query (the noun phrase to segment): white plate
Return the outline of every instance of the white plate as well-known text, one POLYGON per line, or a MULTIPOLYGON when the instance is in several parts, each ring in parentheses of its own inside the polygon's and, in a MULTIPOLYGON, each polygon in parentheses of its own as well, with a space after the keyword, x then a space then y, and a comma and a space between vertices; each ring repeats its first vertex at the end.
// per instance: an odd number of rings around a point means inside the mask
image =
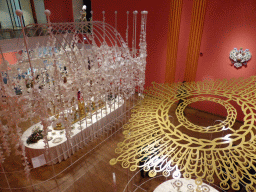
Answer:
POLYGON ((62 138, 60 137, 55 138, 52 142, 53 143, 58 143, 62 141, 62 138))

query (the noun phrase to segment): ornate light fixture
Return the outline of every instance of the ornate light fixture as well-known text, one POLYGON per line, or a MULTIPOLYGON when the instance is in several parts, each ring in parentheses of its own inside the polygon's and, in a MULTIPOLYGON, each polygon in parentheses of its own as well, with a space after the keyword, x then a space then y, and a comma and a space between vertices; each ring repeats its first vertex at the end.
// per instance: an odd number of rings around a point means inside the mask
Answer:
POLYGON ((246 49, 244 52, 242 47, 241 46, 240 50, 237 50, 237 48, 234 48, 230 53, 230 59, 233 65, 237 68, 239 68, 243 66, 243 65, 247 65, 247 61, 249 61, 250 60, 252 56, 250 52, 249 53, 249 49, 246 49))
POLYGON ((145 171, 149 171, 149 176, 153 177, 160 172, 168 178, 172 173, 173 178, 178 178, 183 177, 189 179, 194 176, 200 180, 204 178, 210 183, 214 183, 216 179, 215 174, 220 182, 220 187, 226 191, 231 187, 235 190, 239 190, 240 186, 239 183, 243 183, 246 187, 247 191, 253 191, 256 183, 256 175, 251 174, 252 170, 256 171, 256 128, 255 123, 256 119, 255 115, 256 97, 254 93, 255 88, 256 76, 253 76, 247 79, 240 79, 194 82, 182 84, 178 83, 174 84, 161 84, 153 83, 153 87, 145 91, 145 99, 134 108, 130 121, 126 124, 124 133, 125 137, 124 141, 119 143, 115 151, 119 156, 110 160, 111 165, 121 162, 123 168, 130 168, 132 172, 141 167, 145 171), (220 104, 226 108, 228 114, 226 119, 218 124, 211 126, 205 127, 193 124, 184 116, 184 109, 190 104, 199 101, 210 101, 220 104), (237 114, 236 109, 232 106, 232 102, 236 102, 240 106, 244 116, 244 123, 240 128, 234 127, 237 114), (184 102, 180 103, 176 109, 176 115, 177 119, 174 121, 169 118, 169 112, 172 106, 176 106, 175 102, 180 100, 184 98, 184 102), (139 165, 142 160, 144 161, 143 165, 139 165))

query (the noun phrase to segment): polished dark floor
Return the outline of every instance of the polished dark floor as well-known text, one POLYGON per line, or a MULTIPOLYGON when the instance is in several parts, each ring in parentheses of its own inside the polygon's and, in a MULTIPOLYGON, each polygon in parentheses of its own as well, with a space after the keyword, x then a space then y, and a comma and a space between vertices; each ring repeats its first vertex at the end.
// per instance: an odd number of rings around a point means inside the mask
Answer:
MULTIPOLYGON (((171 177, 167 178, 164 177, 159 174, 154 178, 142 177, 139 170, 132 172, 128 169, 124 169, 119 163, 113 166, 109 165, 109 160, 117 156, 115 153, 115 149, 118 143, 123 140, 122 128, 121 128, 125 121, 118 122, 116 126, 111 127, 105 135, 92 142, 80 150, 67 160, 52 166, 46 166, 31 170, 31 179, 29 180, 25 179, 24 175, 18 172, 7 175, 11 187, 16 189, 11 191, 46 191, 57 192, 61 191, 72 192, 124 192, 132 191, 141 192, 152 192, 159 185, 168 179, 172 179, 171 177), (116 187, 113 183, 113 172, 116 176, 116 187), (29 188, 18 189, 18 188, 30 185, 35 185, 29 188), (68 169, 67 167, 73 163, 73 165, 68 169), (56 178, 52 176, 57 175, 56 178)), ((186 108, 185 111, 186 118, 193 123, 204 126, 213 125, 216 120, 224 120, 225 118, 190 108, 186 108)), ((3 172, 0 176, 0 182, 1 188, 8 188, 3 172)), ((5 171, 21 170, 22 166, 14 169, 7 163, 4 164, 5 171)), ((171 115, 175 116, 175 106, 170 112, 171 115)), ((236 122, 235 126, 240 127, 242 122, 236 122)), ((6 192, 11 190, 1 190, 6 192)), ((234 190, 230 189, 229 192, 234 190)))

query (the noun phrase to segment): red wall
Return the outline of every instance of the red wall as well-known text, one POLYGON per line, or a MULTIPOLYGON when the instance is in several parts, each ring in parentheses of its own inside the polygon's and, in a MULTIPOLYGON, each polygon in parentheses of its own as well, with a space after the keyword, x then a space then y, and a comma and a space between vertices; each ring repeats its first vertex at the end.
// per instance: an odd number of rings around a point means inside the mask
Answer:
POLYGON ((175 78, 175 82, 182 82, 184 78, 186 63, 188 48, 189 39, 190 27, 192 11, 193 1, 189 0, 183 0, 182 14, 181 17, 180 31, 178 47, 177 59, 176 68, 175 78))
POLYGON ((255 44, 256 40, 256 21, 255 19, 256 15, 255 10, 256 4, 256 0, 249 0, 237 1, 239 0, 227 1, 216 0, 214 1, 208 1, 207 10, 205 19, 204 28, 201 46, 201 51, 204 55, 199 58, 196 81, 200 81, 208 78, 215 79, 227 79, 243 77, 247 77, 255 75, 256 69, 255 63, 253 58, 248 62, 248 66, 237 69, 231 65, 229 58, 229 53, 234 47, 238 48, 243 47, 244 50, 248 48, 254 57, 256 52, 256 48, 255 44))
MULTIPOLYGON (((114 16, 114 12, 117 11, 118 13, 118 30, 125 41, 126 23, 126 12, 129 11, 130 12, 129 16, 129 34, 130 32, 129 38, 131 41, 132 29, 132 12, 136 10, 139 12, 138 17, 138 26, 137 31, 140 31, 140 19, 141 15, 140 12, 144 10, 148 10, 147 35, 147 40, 148 52, 146 72, 146 87, 151 85, 152 81, 164 83, 165 77, 166 56, 167 48, 168 19, 169 15, 170 5, 170 0, 162 0, 157 2, 152 0, 122 0, 124 1, 116 0, 109 1, 105 0, 92 0, 92 7, 94 20, 102 20, 102 12, 104 9, 106 18, 106 22, 114 26, 115 21, 114 16)), ((139 41, 139 32, 137 38, 137 45, 139 41)), ((130 48, 132 46, 129 44, 130 48)))
POLYGON ((74 21, 73 12, 72 0, 44 0, 45 8, 45 9, 49 9, 51 12, 51 14, 50 19, 52 23, 65 22, 72 22, 74 21))
MULTIPOLYGON (((231 0, 224 1, 220 0, 213 1, 209 1, 208 0, 202 39, 200 51, 204 54, 199 59, 196 77, 196 81, 201 81, 206 79, 210 79, 214 80, 219 79, 227 79, 243 77, 255 76, 256 68, 254 61, 254 53, 256 53, 256 48, 255 44, 256 40, 256 21, 255 19, 256 15, 255 10, 256 4, 256 0, 243 0, 245 1, 231 0), (229 58, 229 53, 234 47, 238 48, 243 47, 244 50, 249 49, 252 54, 252 59, 248 62, 248 66, 237 69, 231 65, 229 58)), ((191 19, 192 1, 184 1, 181 24, 181 28, 178 53, 177 67, 175 81, 182 81, 184 77, 184 74, 188 44, 189 32, 190 28, 189 23, 191 19)), ((211 113, 222 115, 226 114, 223 107, 213 103, 207 103, 199 102, 192 105, 192 106, 211 113)), ((243 115, 239 107, 237 105, 238 119, 242 121, 243 115)))
MULTIPOLYGON (((201 81, 205 79, 227 79, 243 77, 248 77, 256 74, 256 66, 253 57, 256 52, 256 48, 255 44, 256 40, 256 22, 255 18, 256 16, 255 12, 256 2, 255 0, 235 1, 223 1, 220 0, 216 1, 208 1, 207 10, 205 19, 203 37, 202 35, 201 51, 204 55, 199 58, 196 81, 201 81), (229 58, 229 53, 234 47, 238 48, 243 47, 244 50, 249 49, 253 56, 247 67, 243 67, 238 69, 231 65, 229 58)), ((221 114, 224 112, 217 106, 212 105, 208 109, 214 113, 221 114)), ((238 115, 237 119, 242 120, 244 116, 239 106, 237 106, 238 115)))
MULTIPOLYGON (((252 54, 256 52, 256 47, 254 42, 256 41, 256 28, 255 30, 256 22, 255 18, 256 16, 255 9, 256 5, 256 1, 252 0, 246 0, 242 1, 234 0, 229 0, 225 1, 219 0, 207 1, 207 7, 200 51, 204 54, 199 59, 196 77, 196 81, 201 81, 207 79, 227 79, 243 77, 248 77, 254 75, 256 71, 252 56, 252 60, 248 62, 248 66, 237 69, 231 65, 229 58, 229 53, 234 47, 238 48, 243 47, 244 49, 249 49, 252 54)), ((182 81, 184 77, 184 73, 187 53, 191 16, 193 0, 184 0, 182 13, 178 52, 177 67, 175 81, 182 81)))

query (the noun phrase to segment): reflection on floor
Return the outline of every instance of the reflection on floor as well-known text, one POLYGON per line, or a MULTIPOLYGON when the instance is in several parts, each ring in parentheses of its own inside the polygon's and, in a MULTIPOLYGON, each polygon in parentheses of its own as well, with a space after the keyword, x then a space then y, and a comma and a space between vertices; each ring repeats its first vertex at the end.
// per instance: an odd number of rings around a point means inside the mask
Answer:
MULTIPOLYGON (((25 176, 17 172, 18 173, 6 175, 8 176, 11 188, 15 187, 17 188, 34 184, 33 189, 32 187, 21 190, 12 190, 15 191, 57 191, 55 192, 64 191, 71 192, 75 191, 88 192, 106 192, 115 191, 113 183, 113 172, 116 176, 116 192, 127 191, 133 191, 142 192, 146 191, 151 192, 159 185, 168 179, 172 179, 172 177, 166 178, 158 174, 155 178, 141 177, 139 170, 132 172, 127 169, 122 168, 120 164, 113 166, 109 165, 109 160, 117 156, 114 151, 118 143, 123 140, 122 129, 118 127, 122 126, 123 122, 119 122, 116 127, 111 127, 105 137, 99 138, 82 149, 77 152, 65 161, 51 166, 46 166, 35 169, 31 171, 31 181, 26 181, 25 176), (70 168, 66 169, 71 163, 75 163, 70 168), (58 177, 47 180, 56 174, 58 177)), ((215 120, 224 120, 226 117, 221 117, 186 107, 185 112, 186 118, 193 123, 204 126, 214 125, 215 120)), ((1 188, 7 188, 8 186, 5 179, 4 174, 0 174, 0 184, 1 188)), ((13 168, 9 165, 4 165, 5 171, 21 170, 22 166, 13 168)), ((173 107, 170 112, 171 116, 175 117, 175 112, 176 107, 173 107)), ((241 126, 241 122, 236 122, 235 127, 241 126)), ((219 185, 217 178, 215 185, 219 185)), ((11 190, 1 190, 6 192, 11 190)), ((173 121, 177 121, 174 117, 173 121)), ((229 191, 233 191, 231 188, 229 191)))

